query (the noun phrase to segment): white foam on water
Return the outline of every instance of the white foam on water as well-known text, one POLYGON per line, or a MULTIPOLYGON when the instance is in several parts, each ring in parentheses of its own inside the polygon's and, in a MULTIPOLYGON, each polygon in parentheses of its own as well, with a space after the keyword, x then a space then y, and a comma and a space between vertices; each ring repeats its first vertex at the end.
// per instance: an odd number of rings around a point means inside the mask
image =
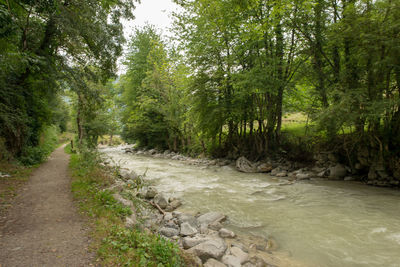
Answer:
POLYGON ((371 232, 371 234, 382 233, 383 233, 387 232, 387 228, 383 227, 377 227, 379 228, 374 228, 371 232))
POLYGON ((387 235, 386 238, 391 240, 394 241, 400 245, 400 233, 392 233, 394 234, 387 235))

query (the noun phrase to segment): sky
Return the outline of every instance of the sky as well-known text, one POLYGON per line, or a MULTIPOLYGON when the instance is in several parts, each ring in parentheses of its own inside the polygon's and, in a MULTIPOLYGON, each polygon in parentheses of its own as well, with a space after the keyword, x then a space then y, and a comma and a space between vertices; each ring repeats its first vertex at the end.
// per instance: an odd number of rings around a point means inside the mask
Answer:
POLYGON ((169 33, 168 29, 172 24, 171 12, 178 10, 176 9, 179 7, 170 0, 141 0, 141 4, 138 4, 134 12, 135 20, 124 23, 124 27, 125 37, 128 38, 132 32, 132 28, 143 26, 147 23, 155 25, 159 29, 161 29, 164 35, 168 35, 169 33))
MULTIPOLYGON (((141 27, 148 23, 153 25, 160 30, 163 36, 169 36, 171 32, 167 29, 171 27, 172 23, 171 13, 177 10, 178 6, 171 1, 173 0, 141 0, 141 3, 137 5, 134 11, 135 19, 131 21, 123 21, 124 31, 124 35, 128 43, 135 27, 141 27)), ((118 74, 121 74, 125 72, 125 66, 122 65, 123 58, 120 58, 118 65, 118 74)))

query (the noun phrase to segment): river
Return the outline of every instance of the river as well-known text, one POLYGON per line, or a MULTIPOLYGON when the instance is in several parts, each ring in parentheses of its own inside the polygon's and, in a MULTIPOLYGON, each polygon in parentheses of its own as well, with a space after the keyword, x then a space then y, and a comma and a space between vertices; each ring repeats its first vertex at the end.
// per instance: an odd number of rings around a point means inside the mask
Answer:
POLYGON ((241 173, 228 166, 223 167, 209 166, 193 166, 180 161, 127 154, 119 148, 107 148, 99 150, 111 158, 122 167, 132 170, 139 174, 146 172, 146 176, 159 190, 182 199, 184 204, 180 209, 181 211, 192 212, 220 211, 229 217, 229 228, 240 234, 249 234, 274 238, 279 245, 279 250, 284 251, 294 260, 308 266, 400 266, 400 191, 391 189, 371 187, 354 182, 317 180, 297 182, 291 185, 283 185, 282 181, 266 174, 251 174, 241 173))

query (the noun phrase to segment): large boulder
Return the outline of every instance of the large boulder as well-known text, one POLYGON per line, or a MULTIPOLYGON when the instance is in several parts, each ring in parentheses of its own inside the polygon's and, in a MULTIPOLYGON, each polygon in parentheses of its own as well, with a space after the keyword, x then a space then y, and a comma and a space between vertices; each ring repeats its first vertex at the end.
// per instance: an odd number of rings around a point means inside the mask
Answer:
MULTIPOLYGON (((208 228, 215 231, 219 231, 222 227, 223 228, 222 224, 220 222, 216 221, 217 222, 212 222, 212 223, 208 225, 208 228)), ((207 224, 201 224, 206 227, 207 227, 207 224)))
POLYGON ((235 247, 235 246, 230 248, 230 254, 234 256, 239 259, 240 263, 242 264, 247 261, 248 261, 249 257, 249 254, 245 252, 241 249, 239 247, 235 247))
POLYGON ((181 224, 181 228, 180 233, 181 236, 192 236, 198 233, 197 229, 187 222, 185 222, 181 224))
POLYGON ((277 167, 272 170, 271 171, 270 175, 275 176, 283 170, 279 167, 277 167))
POLYGON ((179 235, 179 230, 174 228, 164 227, 163 227, 159 229, 160 234, 167 237, 171 237, 179 235))
POLYGON ((198 222, 196 218, 192 215, 184 213, 178 213, 176 217, 180 225, 186 222, 190 224, 192 227, 196 227, 197 229, 198 223, 198 222))
POLYGON ((151 155, 153 155, 157 153, 157 150, 155 149, 151 149, 147 152, 151 155))
POLYGON ((202 266, 207 267, 226 267, 226 265, 216 260, 211 258, 212 259, 207 260, 207 262, 202 266))
POLYGON ((165 221, 169 221, 173 219, 173 217, 172 213, 168 212, 166 213, 165 214, 163 217, 164 222, 165 221))
POLYGON ((222 261, 226 266, 231 267, 241 267, 240 259, 239 259, 236 257, 232 255, 225 255, 222 257, 222 261))
POLYGON ((158 205, 161 209, 165 209, 168 205, 168 198, 162 193, 158 193, 154 198, 154 203, 158 205))
POLYGON ((219 231, 219 236, 223 238, 234 238, 236 236, 234 232, 224 228, 221 228, 219 231))
POLYGON ((284 170, 280 172, 275 175, 277 177, 286 177, 287 175, 287 171, 284 170))
POLYGON ((209 258, 220 259, 224 254, 227 248, 227 247, 223 239, 219 238, 215 238, 199 244, 195 246, 188 250, 191 254, 192 253, 197 256, 203 261, 201 262, 206 262, 209 258))
POLYGON ((207 213, 202 215, 197 218, 197 220, 201 226, 201 224, 205 224, 207 225, 211 224, 215 222, 221 222, 226 219, 226 216, 221 213, 217 212, 209 212, 207 213))
POLYGON ((155 187, 151 186, 149 186, 146 192, 145 197, 145 198, 150 199, 154 198, 158 193, 158 192, 155 187))
POLYGON ((242 156, 243 157, 238 158, 236 162, 236 166, 237 170, 242 171, 240 172, 251 173, 257 172, 257 166, 249 161, 249 160, 242 156))
POLYGON ((182 202, 178 199, 172 199, 171 201, 171 198, 168 207, 167 205, 166 211, 170 211, 169 212, 174 210, 181 206, 182 204, 182 202))
POLYGON ((300 172, 296 174, 295 178, 300 181, 301 180, 307 180, 311 178, 313 176, 310 173, 306 173, 300 172))
POLYGON ((188 249, 210 240, 211 239, 210 237, 195 235, 197 236, 191 237, 184 237, 182 240, 182 242, 184 249, 188 249))
POLYGON ((269 172, 273 169, 273 166, 271 164, 267 163, 261 163, 261 164, 257 166, 257 172, 262 172, 260 173, 269 172))
POLYGON ((332 179, 342 179, 346 176, 347 172, 346 168, 342 165, 340 164, 338 164, 334 166, 329 168, 329 178, 332 179))

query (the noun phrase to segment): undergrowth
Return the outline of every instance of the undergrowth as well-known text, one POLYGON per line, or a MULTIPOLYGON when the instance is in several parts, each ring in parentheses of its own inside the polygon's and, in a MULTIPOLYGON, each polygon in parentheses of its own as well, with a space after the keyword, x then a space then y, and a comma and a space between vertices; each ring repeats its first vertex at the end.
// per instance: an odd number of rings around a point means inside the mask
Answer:
POLYGON ((46 160, 53 150, 59 145, 58 138, 58 128, 54 125, 50 126, 47 126, 43 129, 40 137, 40 141, 38 146, 26 146, 23 150, 21 155, 18 160, 23 164, 28 166, 32 165, 39 164, 46 160))
MULTIPOLYGON (((183 266, 184 264, 178 246, 162 238, 158 235, 149 232, 143 231, 138 227, 134 229, 127 229, 124 225, 124 217, 131 214, 131 210, 118 202, 113 197, 111 191, 103 190, 104 188, 112 183, 112 177, 106 169, 99 164, 99 158, 94 152, 84 152, 80 154, 71 154, 70 163, 70 169, 72 173, 72 189, 74 197, 79 203, 81 211, 88 215, 91 219, 93 227, 92 235, 93 243, 93 249, 97 252, 99 264, 107 266, 183 266)), ((66 146, 65 151, 70 151, 70 147, 66 146)))

